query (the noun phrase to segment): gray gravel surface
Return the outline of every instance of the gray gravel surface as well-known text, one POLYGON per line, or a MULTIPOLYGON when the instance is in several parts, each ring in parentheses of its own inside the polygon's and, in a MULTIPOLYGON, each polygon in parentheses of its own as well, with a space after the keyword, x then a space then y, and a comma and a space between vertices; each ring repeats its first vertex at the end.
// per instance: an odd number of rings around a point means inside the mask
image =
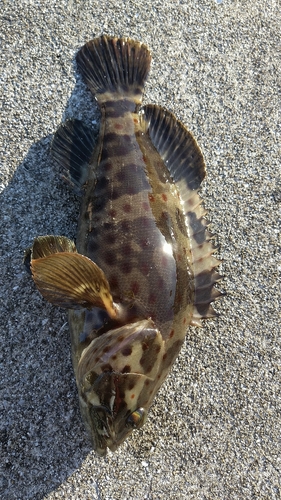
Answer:
POLYGON ((121 499, 277 499, 281 497, 280 430, 280 210, 281 196, 280 155, 280 20, 280 1, 238 0, 159 0, 151 1, 2 0, 0 18, 1 135, 0 139, 1 171, 1 248, 0 302, 2 371, 1 376, 1 498, 6 500, 35 499, 121 499), (153 62, 144 101, 160 104, 173 111, 193 132, 204 152, 208 173, 201 190, 220 249, 224 279, 220 286, 229 294, 216 305, 221 317, 205 323, 204 329, 190 328, 182 351, 170 375, 158 395, 143 430, 134 434, 114 454, 110 452, 105 459, 97 458, 91 449, 79 412, 76 389, 71 363, 66 312, 45 303, 22 266, 23 251, 38 234, 60 234, 75 238, 79 201, 59 176, 49 154, 50 139, 60 122, 68 117, 83 118, 98 127, 99 117, 97 108, 75 70, 74 55, 84 42, 103 33, 129 36, 147 43, 153 52, 153 62))

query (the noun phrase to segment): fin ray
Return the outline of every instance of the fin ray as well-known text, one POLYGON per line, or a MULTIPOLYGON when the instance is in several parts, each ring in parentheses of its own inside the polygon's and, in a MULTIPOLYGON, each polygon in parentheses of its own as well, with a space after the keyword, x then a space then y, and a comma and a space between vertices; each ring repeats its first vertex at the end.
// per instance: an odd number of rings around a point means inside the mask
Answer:
POLYGON ((184 179, 191 190, 197 189, 205 176, 205 162, 201 151, 194 137, 180 121, 176 119, 175 115, 162 107, 155 105, 147 105, 142 110, 144 126, 153 144, 159 153, 171 175, 174 181, 177 182, 184 179))
POLYGON ((56 305, 73 309, 84 307, 90 309, 94 307, 99 307, 107 310, 108 314, 114 319, 117 314, 110 291, 109 285, 102 270, 92 261, 88 258, 78 253, 64 252, 60 252, 40 258, 31 260, 31 270, 34 281, 38 289, 45 299, 56 305))
POLYGON ((207 212, 202 205, 202 201, 198 193, 198 189, 206 173, 203 155, 194 137, 172 113, 156 105, 148 105, 143 108, 143 120, 142 125, 157 150, 176 185, 185 209, 185 218, 188 229, 192 258, 194 277, 195 293, 193 313, 191 324, 202 327, 201 319, 213 317, 217 315, 210 304, 222 294, 213 285, 221 278, 216 269, 221 262, 212 255, 216 250, 211 241, 213 236, 207 229, 209 224, 205 216, 207 212))
POLYGON ((103 100, 102 95, 108 92, 120 94, 130 94, 136 101, 140 102, 145 80, 150 68, 151 56, 147 47, 143 44, 127 38, 118 38, 106 36, 102 36, 86 43, 78 52, 76 58, 77 64, 85 82, 92 93, 96 96, 97 100, 103 100))
POLYGON ((75 187, 81 190, 81 188, 87 179, 88 167, 93 153, 96 140, 96 134, 91 128, 86 126, 81 120, 69 120, 60 126, 54 136, 51 147, 52 156, 66 174, 66 176, 75 187))

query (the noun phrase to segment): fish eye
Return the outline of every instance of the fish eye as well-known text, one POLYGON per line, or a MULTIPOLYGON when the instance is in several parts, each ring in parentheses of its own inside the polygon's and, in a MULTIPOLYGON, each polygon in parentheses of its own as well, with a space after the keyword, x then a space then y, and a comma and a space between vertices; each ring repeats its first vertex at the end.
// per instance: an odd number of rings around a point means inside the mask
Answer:
POLYGON ((134 428, 139 428, 144 424, 145 420, 146 413, 144 408, 138 408, 138 409, 131 413, 128 417, 126 421, 126 424, 134 428))

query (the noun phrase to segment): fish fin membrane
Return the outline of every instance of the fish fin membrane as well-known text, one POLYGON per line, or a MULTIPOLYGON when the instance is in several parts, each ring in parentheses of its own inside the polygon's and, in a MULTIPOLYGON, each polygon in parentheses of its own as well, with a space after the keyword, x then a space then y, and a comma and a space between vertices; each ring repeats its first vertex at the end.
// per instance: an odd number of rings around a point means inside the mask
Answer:
POLYGON ((191 132, 169 111, 157 105, 147 105, 142 110, 142 114, 145 128, 154 146, 160 155, 174 181, 177 182, 184 179, 189 189, 192 190, 198 189, 206 174, 205 164, 203 155, 196 141, 191 132))
POLYGON ((63 236, 46 235, 44 236, 40 236, 34 239, 33 246, 32 244, 31 251, 32 259, 37 259, 45 257, 57 253, 65 252, 69 252, 77 253, 76 247, 73 241, 68 238, 63 236))
POLYGON ((51 149, 52 156, 59 165, 64 175, 70 182, 74 186, 76 190, 80 191, 88 176, 88 169, 91 158, 93 154, 94 148, 96 141, 96 134, 91 128, 86 126, 82 121, 74 119, 76 120, 70 120, 61 125, 55 134, 52 142, 51 149))
POLYGON ((88 258, 74 251, 60 251, 56 250, 55 253, 50 253, 50 245, 45 245, 45 241, 40 247, 41 242, 37 239, 34 243, 31 259, 31 268, 32 276, 36 286, 45 299, 55 305, 72 309, 99 307, 106 310, 110 317, 115 318, 117 314, 110 291, 109 285, 102 270, 92 261, 88 258))
POLYGON ((67 251, 68 252, 77 252, 76 247, 73 241, 63 236, 45 235, 47 236, 40 236, 34 239, 33 246, 25 250, 23 262, 28 272, 31 274, 31 260, 41 258, 55 253, 67 251))
POLYGON ((118 38, 106 36, 102 36, 86 43, 78 52, 76 58, 77 65, 85 82, 98 101, 104 100, 103 94, 108 93, 127 95, 131 96, 136 102, 140 102, 144 84, 150 68, 151 56, 147 47, 143 44, 128 38, 118 38))
POLYGON ((206 174, 205 164, 203 155, 194 137, 178 119, 170 112, 156 105, 148 105, 143 108, 143 129, 148 133, 153 144, 157 150, 177 187, 184 206, 186 224, 187 224, 193 263, 195 292, 193 313, 191 321, 191 325, 202 326, 201 319, 218 316, 210 304, 223 294, 213 286, 221 277, 215 270, 221 262, 213 256, 215 249, 212 243, 212 234, 207 230, 208 222, 205 218, 206 211, 202 205, 202 201, 198 193, 198 189, 206 174))

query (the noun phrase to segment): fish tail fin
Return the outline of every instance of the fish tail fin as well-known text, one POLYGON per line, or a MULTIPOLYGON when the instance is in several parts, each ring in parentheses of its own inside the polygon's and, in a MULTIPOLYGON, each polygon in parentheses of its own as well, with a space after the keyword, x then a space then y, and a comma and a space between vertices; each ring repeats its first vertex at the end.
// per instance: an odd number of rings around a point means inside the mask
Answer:
POLYGON ((106 36, 102 36, 86 43, 78 52, 76 58, 77 65, 81 73, 86 84, 100 103, 110 99, 112 95, 120 94, 128 97, 138 104, 141 102, 144 85, 146 79, 150 68, 151 56, 147 47, 143 44, 127 38, 118 38, 106 36))

